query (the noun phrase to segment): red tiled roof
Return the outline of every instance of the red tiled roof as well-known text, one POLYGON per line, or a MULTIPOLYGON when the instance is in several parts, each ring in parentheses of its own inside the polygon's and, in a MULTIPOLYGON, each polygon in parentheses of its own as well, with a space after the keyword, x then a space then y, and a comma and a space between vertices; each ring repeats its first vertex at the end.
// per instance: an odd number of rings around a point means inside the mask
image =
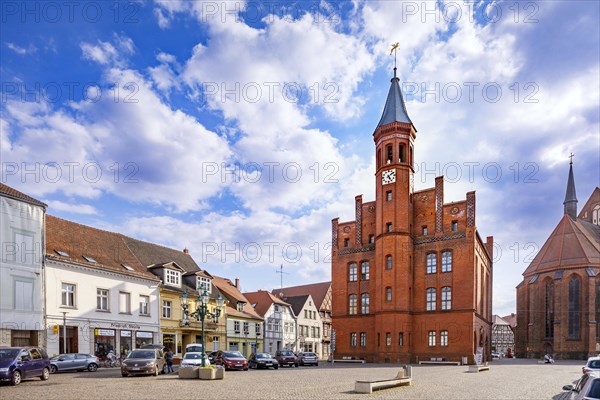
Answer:
POLYGON ((253 308, 246 297, 241 293, 229 279, 220 277, 213 275, 212 283, 230 303, 235 302, 235 303, 240 302, 246 303, 243 308, 243 312, 238 311, 235 306, 229 304, 227 310, 228 314, 240 317, 249 318, 263 319, 253 308))
POLYGON ((258 314, 264 317, 270 306, 274 303, 286 306, 290 305, 267 291, 260 290, 256 292, 243 293, 258 314))
POLYGON ((590 223, 592 220, 592 214, 591 216, 592 209, 592 205, 593 205, 600 202, 600 188, 596 187, 592 194, 589 198, 586 203, 581 210, 578 216, 578 219, 585 219, 589 221, 590 223), (587 218, 583 217, 586 213, 588 214, 587 218))
POLYGON ((90 227, 49 215, 46 215, 46 252, 49 257, 58 261, 71 262, 97 269, 106 270, 132 276, 136 276, 158 281, 157 277, 146 269, 130 250, 125 242, 123 235, 90 227), (65 252, 69 256, 61 256, 57 251, 65 252), (97 262, 86 260, 84 256, 92 259, 97 262), (123 265, 128 265, 132 270, 126 269, 123 265))
POLYGON ((565 214, 559 223, 523 274, 527 276, 544 271, 566 267, 571 267, 600 266, 600 227, 594 225, 586 221, 580 220, 574 220, 565 214))
POLYGON ((514 313, 511 314, 503 317, 501 318, 508 323, 512 328, 516 327, 517 323, 517 315, 514 313))
POLYGON ((275 289, 270 292, 279 297, 293 297, 305 295, 311 295, 313 300, 320 310, 323 306, 323 304, 327 294, 331 286, 331 282, 325 282, 289 287, 279 289, 275 289), (281 292, 284 296, 279 296, 281 292))
POLYGON ((46 204, 38 200, 19 191, 0 182, 0 194, 22 201, 38 206, 45 208, 47 208, 46 204))

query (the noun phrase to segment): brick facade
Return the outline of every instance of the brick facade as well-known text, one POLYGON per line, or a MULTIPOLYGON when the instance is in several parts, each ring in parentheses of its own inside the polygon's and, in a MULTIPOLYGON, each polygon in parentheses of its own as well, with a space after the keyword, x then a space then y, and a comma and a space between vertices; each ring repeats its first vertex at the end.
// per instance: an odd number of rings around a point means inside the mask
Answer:
POLYGON ((363 203, 362 196, 355 197, 356 219, 350 222, 332 221, 332 280, 333 328, 337 331, 335 359, 347 356, 364 359, 370 362, 414 362, 434 357, 460 361, 464 356, 472 364, 478 347, 482 347, 484 359, 488 359, 491 348, 492 296, 492 261, 493 238, 482 241, 475 227, 475 192, 468 192, 464 201, 444 203, 444 177, 436 178, 435 188, 413 192, 415 127, 410 123, 397 121, 378 126, 374 134, 377 167, 375 201, 363 203), (431 296, 428 310, 427 289, 435 289, 435 302, 431 296), (451 298, 443 303, 442 292, 450 288, 451 298), (432 260, 427 271, 427 257, 435 254, 435 272, 432 260), (451 254, 451 271, 442 271, 448 263, 451 254), (350 296, 356 296, 355 308, 350 296), (363 268, 368 262, 368 276, 363 268), (431 341, 430 334, 435 336, 435 344, 431 341))

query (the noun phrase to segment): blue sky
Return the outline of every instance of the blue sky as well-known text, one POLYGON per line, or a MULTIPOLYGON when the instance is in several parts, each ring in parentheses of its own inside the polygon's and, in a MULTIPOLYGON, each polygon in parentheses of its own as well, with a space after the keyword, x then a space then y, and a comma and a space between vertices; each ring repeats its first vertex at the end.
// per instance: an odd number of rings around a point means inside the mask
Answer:
POLYGON ((414 2, 357 0, 341 2, 228 1, 3 2, 0 40, 2 181, 48 203, 49 214, 181 249, 186 246, 199 264, 214 274, 240 279, 244 290, 271 289, 280 285, 276 267, 284 264, 284 285, 330 280, 330 219, 352 220, 354 196, 362 193, 366 202, 374 198, 374 145, 371 137, 383 109, 393 65, 389 44, 399 41, 398 66, 409 114, 417 129, 415 189, 432 187, 435 175, 446 175, 446 202, 462 200, 468 190, 477 190, 477 226, 482 236, 494 235, 497 245, 494 278, 494 313, 504 314, 514 311, 516 286, 524 269, 562 216, 569 156, 573 151, 577 192, 581 208, 600 180, 599 3, 590 1, 514 2, 414 2))

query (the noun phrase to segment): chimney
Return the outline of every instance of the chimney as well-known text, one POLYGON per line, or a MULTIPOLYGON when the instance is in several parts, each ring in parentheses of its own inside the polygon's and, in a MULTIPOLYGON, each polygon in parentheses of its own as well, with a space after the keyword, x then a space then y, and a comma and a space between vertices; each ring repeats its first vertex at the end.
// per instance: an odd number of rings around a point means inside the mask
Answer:
POLYGON ((239 278, 235 278, 235 286, 238 290, 240 286, 239 283, 239 278))
POLYGON ((189 254, 189 250, 187 248, 187 247, 183 249, 183 253, 185 254, 189 254))

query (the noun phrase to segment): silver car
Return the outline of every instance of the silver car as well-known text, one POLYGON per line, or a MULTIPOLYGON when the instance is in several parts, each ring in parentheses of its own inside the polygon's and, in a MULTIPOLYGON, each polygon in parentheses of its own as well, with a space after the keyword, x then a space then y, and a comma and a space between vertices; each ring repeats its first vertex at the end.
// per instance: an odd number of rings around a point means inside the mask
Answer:
POLYGON ((591 372, 583 375, 580 379, 575 385, 567 385, 563 386, 563 390, 567 390, 570 391, 570 395, 569 399, 574 400, 600 400, 600 372, 591 372))
POLYGON ((149 374, 157 376, 161 373, 165 374, 166 363, 162 351, 157 349, 137 349, 130 352, 125 360, 122 362, 121 369, 122 376, 125 377, 131 374, 149 374))
POLYGON ((79 353, 70 353, 66 354, 62 354, 55 356, 50 359, 50 370, 52 374, 60 371, 82 371, 87 370, 91 372, 96 372, 100 363, 99 358, 91 354, 79 353))

